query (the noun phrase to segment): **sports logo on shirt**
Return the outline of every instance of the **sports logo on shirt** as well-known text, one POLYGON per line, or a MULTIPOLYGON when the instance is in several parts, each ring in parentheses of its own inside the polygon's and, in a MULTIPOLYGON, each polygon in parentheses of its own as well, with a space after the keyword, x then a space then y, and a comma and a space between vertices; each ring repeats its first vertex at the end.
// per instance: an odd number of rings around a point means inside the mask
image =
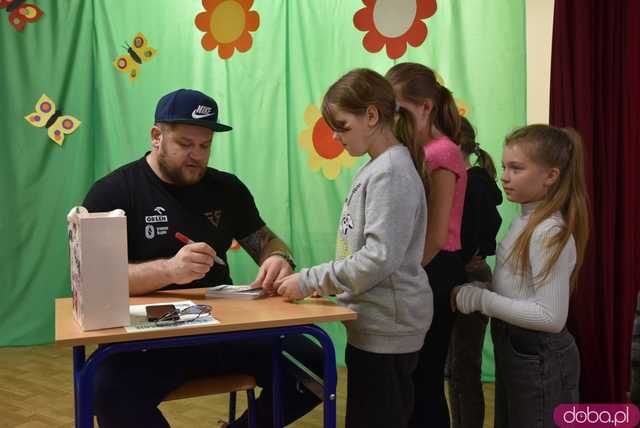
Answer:
POLYGON ((343 216, 341 220, 341 230, 343 235, 347 235, 347 234, 349 230, 354 228, 354 225, 351 217, 348 213, 344 215, 343 216))
POLYGON ((168 232, 168 226, 160 225, 155 225, 155 223, 168 223, 168 217, 166 214, 166 208, 157 205, 154 209, 154 215, 145 216, 145 237, 148 239, 152 239, 158 236, 166 235, 168 232))
POLYGON ((162 207, 158 206, 154 208, 155 215, 147 216, 145 218, 145 223, 151 223, 168 222, 168 218, 165 214, 166 210, 162 207))
POLYGON ((221 219, 222 211, 223 210, 215 210, 213 211, 209 211, 204 213, 208 220, 213 226, 218 227, 221 219))

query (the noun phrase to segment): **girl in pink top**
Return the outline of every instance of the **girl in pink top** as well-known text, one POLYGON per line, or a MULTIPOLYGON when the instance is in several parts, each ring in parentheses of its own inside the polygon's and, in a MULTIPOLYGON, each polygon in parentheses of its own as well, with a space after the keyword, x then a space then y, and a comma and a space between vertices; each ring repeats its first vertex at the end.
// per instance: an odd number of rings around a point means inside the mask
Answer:
POLYGON ((425 338, 418 365, 413 375, 414 387, 414 407, 410 423, 410 427, 450 427, 449 412, 444 392, 444 369, 453 324, 455 317, 449 306, 449 298, 452 288, 465 283, 465 273, 462 260, 458 252, 461 248, 460 232, 467 178, 463 155, 459 147, 461 122, 457 107, 449 90, 437 82, 435 73, 424 65, 413 63, 403 63, 393 66, 385 75, 394 88, 398 105, 410 111, 416 124, 415 134, 418 141, 423 143, 430 182, 428 193, 428 219, 425 248, 422 263, 426 270, 433 293, 434 314, 431 326, 425 338))
POLYGON ((453 198, 448 218, 446 240, 440 249, 450 252, 454 252, 461 249, 460 233, 462 216, 464 205, 465 193, 467 182, 467 175, 464 160, 459 146, 446 136, 441 136, 430 141, 424 146, 425 156, 429 173, 442 169, 454 174, 455 186, 453 190, 453 198))

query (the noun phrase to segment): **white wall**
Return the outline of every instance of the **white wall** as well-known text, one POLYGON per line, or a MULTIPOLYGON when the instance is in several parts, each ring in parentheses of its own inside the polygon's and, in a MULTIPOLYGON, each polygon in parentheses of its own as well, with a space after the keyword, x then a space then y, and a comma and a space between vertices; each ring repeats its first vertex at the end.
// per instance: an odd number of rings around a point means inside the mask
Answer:
POLYGON ((554 0, 526 0, 527 61, 527 123, 548 123, 549 114, 550 73, 554 0))

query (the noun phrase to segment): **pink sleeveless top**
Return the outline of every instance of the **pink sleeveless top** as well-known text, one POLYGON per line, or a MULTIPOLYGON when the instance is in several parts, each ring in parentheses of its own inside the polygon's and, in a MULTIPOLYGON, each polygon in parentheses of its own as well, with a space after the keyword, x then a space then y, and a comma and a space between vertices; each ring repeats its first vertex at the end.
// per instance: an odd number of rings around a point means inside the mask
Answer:
POLYGON ((447 240, 443 249, 447 251, 456 251, 461 249, 461 242, 460 237, 461 225, 467 181, 467 175, 462 153, 459 147, 445 136, 433 140, 424 146, 425 156, 429 172, 441 169, 445 169, 454 173, 456 180, 453 202, 450 213, 448 225, 447 240))

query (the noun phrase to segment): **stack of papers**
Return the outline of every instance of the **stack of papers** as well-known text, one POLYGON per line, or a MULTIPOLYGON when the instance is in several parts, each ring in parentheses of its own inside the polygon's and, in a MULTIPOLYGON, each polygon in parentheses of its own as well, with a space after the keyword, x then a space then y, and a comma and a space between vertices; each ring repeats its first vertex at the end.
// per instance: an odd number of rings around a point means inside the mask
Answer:
MULTIPOLYGON (((146 311, 146 305, 132 305, 129 307, 130 315, 130 325, 125 327, 126 332, 133 332, 143 330, 161 330, 165 329, 190 327, 194 325, 206 325, 219 324, 219 321, 214 318, 211 314, 202 315, 196 319, 196 315, 182 315, 179 320, 175 321, 151 322, 147 320, 146 311)), ((158 304, 173 304, 176 308, 179 311, 195 304, 192 301, 186 300, 185 301, 167 302, 158 304)))
POLYGON ((250 300, 265 297, 267 294, 263 288, 252 288, 248 285, 243 285, 239 286, 233 285, 221 285, 208 288, 206 294, 205 293, 206 298, 222 298, 243 299, 250 300))

